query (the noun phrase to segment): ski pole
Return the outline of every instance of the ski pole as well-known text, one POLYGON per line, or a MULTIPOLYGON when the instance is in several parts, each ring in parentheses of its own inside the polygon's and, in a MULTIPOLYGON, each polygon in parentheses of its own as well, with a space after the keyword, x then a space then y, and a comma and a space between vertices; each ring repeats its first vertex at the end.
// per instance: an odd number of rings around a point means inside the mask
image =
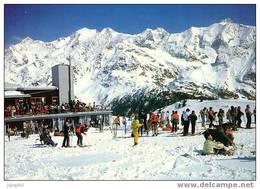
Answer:
POLYGON ((243 120, 245 124, 246 123, 244 114, 243 116, 243 120))
POLYGON ((125 124, 125 137, 126 135, 126 122, 125 124))
MULTIPOLYGON (((85 136, 87 144, 90 145, 89 140, 88 142, 87 132, 86 134, 86 138, 85 136)), ((82 135, 82 137, 83 137, 83 136, 82 135)))
POLYGON ((117 136, 118 125, 116 125, 116 138, 117 136))
POLYGON ((113 123, 111 128, 112 134, 113 139, 114 138, 115 132, 114 124, 113 123))
MULTIPOLYGON (((69 139, 68 137, 69 141, 68 139, 69 142, 69 145, 71 145, 71 141, 70 132, 68 131, 69 132, 68 135, 69 139)), ((67 142, 67 141, 66 140, 66 142, 67 142)), ((66 145, 66 144, 65 143, 65 145, 66 145)))
POLYGON ((121 124, 120 123, 121 135, 122 139, 123 137, 123 128, 121 124))
POLYGON ((199 134, 198 129, 198 127, 195 123, 196 131, 197 129, 197 134, 199 134))
POLYGON ((70 138, 70 145, 72 146, 73 141, 72 136, 73 138, 71 131, 70 133, 71 137, 70 138))
POLYGON ((124 135, 125 133, 124 137, 126 138, 126 122, 124 125, 124 135))
MULTIPOLYGON (((144 145, 144 137, 142 135, 142 142, 144 145)), ((143 128, 143 125, 142 126, 143 128)))

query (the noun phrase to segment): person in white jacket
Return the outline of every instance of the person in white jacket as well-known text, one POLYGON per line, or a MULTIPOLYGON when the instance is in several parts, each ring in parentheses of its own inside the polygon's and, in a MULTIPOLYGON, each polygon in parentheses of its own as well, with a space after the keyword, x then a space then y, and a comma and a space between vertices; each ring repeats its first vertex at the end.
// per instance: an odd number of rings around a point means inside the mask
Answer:
POLYGON ((229 148, 225 147, 223 143, 219 142, 217 142, 213 141, 213 139, 211 135, 208 135, 208 137, 206 141, 204 143, 203 149, 203 153, 204 155, 219 154, 219 153, 221 154, 225 154, 229 155, 231 152, 229 148))
POLYGON ((187 110, 183 112, 182 117, 182 121, 184 126, 183 129, 183 136, 187 136, 188 134, 190 121, 189 118, 190 113, 189 115, 190 109, 185 109, 187 110))

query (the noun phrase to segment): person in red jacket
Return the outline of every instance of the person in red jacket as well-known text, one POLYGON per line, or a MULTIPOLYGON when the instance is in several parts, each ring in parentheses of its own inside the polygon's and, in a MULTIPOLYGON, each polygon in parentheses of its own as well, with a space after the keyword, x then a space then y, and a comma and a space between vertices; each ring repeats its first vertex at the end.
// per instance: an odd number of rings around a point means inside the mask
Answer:
POLYGON ((153 135, 151 136, 157 136, 158 134, 158 128, 159 122, 160 120, 158 115, 154 113, 152 113, 150 119, 152 127, 153 135))
POLYGON ((172 128, 171 132, 173 133, 174 131, 176 133, 177 132, 177 128, 179 123, 179 115, 177 111, 172 111, 171 119, 172 123, 172 128))
POLYGON ((86 135, 85 134, 84 132, 85 126, 86 125, 79 123, 81 124, 77 126, 75 130, 77 138, 78 138, 77 143, 77 145, 82 147, 83 145, 83 138, 82 134, 86 135))

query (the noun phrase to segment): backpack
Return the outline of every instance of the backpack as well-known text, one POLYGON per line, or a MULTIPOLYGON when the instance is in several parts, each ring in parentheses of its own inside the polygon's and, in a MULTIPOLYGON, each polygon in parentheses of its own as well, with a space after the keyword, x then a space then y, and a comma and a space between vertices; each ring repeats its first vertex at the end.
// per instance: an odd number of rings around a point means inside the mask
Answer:
POLYGON ((159 122, 159 116, 154 114, 151 116, 151 119, 152 123, 157 122, 159 122))
POLYGON ((76 133, 81 133, 81 127, 79 126, 77 127, 76 128, 76 133))

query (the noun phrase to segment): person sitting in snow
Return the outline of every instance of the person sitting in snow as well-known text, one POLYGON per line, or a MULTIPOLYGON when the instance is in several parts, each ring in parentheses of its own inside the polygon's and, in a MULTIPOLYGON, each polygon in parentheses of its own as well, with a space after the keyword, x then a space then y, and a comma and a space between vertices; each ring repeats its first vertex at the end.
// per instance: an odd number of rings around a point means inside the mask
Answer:
POLYGON ((222 143, 227 147, 235 145, 234 141, 226 135, 225 130, 228 127, 226 126, 230 123, 225 123, 221 126, 217 126, 217 128, 215 129, 208 129, 203 133, 205 138, 207 139, 207 137, 209 134, 214 138, 212 139, 218 142, 221 142, 222 143))
POLYGON ((213 137, 209 134, 209 136, 208 134, 205 143, 204 141, 203 151, 203 155, 221 154, 226 155, 231 155, 231 151, 228 147, 224 146, 224 144, 220 142, 217 142, 213 141, 213 137))
POLYGON ((234 140, 233 129, 232 130, 233 126, 233 125, 229 123, 225 123, 223 126, 223 129, 226 135, 230 140, 232 143, 233 144, 234 144, 234 140))
POLYGON ((138 130, 141 126, 141 123, 140 125, 138 117, 136 114, 135 117, 133 121, 132 122, 132 127, 134 138, 134 145, 137 145, 138 144, 138 140, 139 136, 138 130))
POLYGON ((53 143, 55 142, 53 141, 50 135, 49 129, 45 127, 43 128, 42 129, 40 136, 40 141, 47 145, 50 145, 55 147, 56 145, 57 147, 57 143, 53 143))

